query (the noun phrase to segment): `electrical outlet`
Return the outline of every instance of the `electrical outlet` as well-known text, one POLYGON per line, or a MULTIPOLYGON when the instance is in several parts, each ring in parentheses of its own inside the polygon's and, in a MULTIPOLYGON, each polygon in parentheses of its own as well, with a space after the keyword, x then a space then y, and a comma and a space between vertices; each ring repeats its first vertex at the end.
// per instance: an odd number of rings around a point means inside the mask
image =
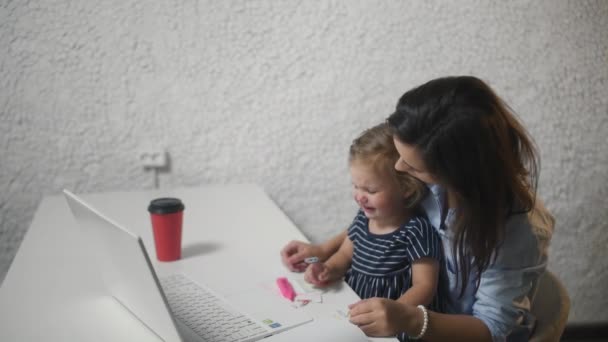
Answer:
POLYGON ((166 166, 167 162, 167 158, 166 151, 161 148, 147 148, 149 149, 144 149, 139 153, 138 158, 140 164, 145 168, 161 168, 166 166))

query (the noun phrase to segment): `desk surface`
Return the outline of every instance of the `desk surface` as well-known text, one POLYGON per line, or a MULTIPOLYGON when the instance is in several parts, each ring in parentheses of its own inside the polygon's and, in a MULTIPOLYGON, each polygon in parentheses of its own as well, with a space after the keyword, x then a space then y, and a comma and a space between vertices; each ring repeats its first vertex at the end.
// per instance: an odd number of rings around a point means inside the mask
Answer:
MULTIPOLYGON (((279 276, 301 277, 301 274, 292 274, 281 264, 279 250, 291 239, 307 240, 259 186, 252 185, 212 185, 204 187, 136 192, 118 192, 82 195, 84 199, 109 217, 142 237, 158 274, 181 272, 225 295, 239 291, 239 281, 255 281, 272 280, 279 276), (182 259, 176 262, 164 263, 156 261, 147 205, 152 198, 168 196, 179 197, 185 204, 182 259)), ((83 234, 76 225, 63 196, 51 196, 43 200, 0 289, 0 341, 158 341, 157 337, 105 293, 99 273, 89 265, 94 262, 85 244, 83 234)), ((311 303, 303 308, 315 318, 359 300, 345 283, 323 294, 323 303, 311 303)), ((291 333, 295 337, 300 327, 264 340, 270 342, 275 338, 285 340, 291 333)), ((395 339, 371 339, 385 341, 395 339)))

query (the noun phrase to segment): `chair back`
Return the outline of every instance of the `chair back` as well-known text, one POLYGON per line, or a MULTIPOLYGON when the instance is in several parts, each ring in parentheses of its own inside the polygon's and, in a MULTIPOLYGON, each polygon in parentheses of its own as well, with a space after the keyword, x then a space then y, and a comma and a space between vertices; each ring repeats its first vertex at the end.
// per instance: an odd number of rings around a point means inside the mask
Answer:
POLYGON ((531 305, 531 312, 537 318, 536 326, 529 341, 532 342, 555 342, 559 341, 567 322, 570 308, 570 299, 566 289, 558 278, 548 270, 540 277, 537 290, 531 305))

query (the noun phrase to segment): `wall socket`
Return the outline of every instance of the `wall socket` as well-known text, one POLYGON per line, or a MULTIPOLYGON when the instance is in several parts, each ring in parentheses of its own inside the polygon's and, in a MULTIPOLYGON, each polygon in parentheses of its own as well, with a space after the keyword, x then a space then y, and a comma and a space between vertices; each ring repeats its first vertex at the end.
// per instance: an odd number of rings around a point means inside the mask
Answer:
POLYGON ((164 148, 145 148, 147 149, 142 149, 138 155, 138 160, 140 164, 145 168, 164 168, 167 164, 167 153, 164 148))

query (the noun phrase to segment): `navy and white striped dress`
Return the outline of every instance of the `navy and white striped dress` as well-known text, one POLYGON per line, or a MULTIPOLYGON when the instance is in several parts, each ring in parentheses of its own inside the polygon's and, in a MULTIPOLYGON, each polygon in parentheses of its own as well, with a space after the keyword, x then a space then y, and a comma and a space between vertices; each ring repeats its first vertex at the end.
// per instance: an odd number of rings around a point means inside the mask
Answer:
MULTIPOLYGON (((348 230, 348 236, 353 243, 353 257, 351 267, 346 273, 345 280, 354 291, 363 299, 378 297, 397 299, 412 286, 411 266, 412 262, 423 257, 430 257, 441 261, 442 255, 442 249, 441 240, 427 219, 422 216, 414 216, 392 233, 380 235, 374 234, 369 231, 369 220, 360 209, 348 230)), ((439 308, 437 295, 429 308, 435 310, 439 308)), ((403 332, 397 336, 402 341, 406 341, 407 337, 403 332)))

